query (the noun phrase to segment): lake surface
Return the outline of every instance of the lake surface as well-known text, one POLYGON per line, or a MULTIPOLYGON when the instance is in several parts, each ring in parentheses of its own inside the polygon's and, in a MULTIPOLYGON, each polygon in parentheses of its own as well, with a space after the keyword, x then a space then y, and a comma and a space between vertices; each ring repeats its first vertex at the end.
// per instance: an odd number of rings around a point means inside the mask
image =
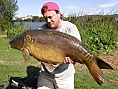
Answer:
POLYGON ((30 29, 35 29, 39 28, 44 24, 46 23, 44 22, 14 22, 15 27, 16 26, 21 25, 30 29))

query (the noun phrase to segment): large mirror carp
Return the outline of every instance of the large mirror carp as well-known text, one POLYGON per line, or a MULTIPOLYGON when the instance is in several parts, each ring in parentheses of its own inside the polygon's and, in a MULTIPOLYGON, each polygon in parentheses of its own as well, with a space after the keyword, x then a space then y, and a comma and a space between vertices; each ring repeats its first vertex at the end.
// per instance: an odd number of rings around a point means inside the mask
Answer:
POLYGON ((29 56, 30 55, 31 55, 38 60, 42 62, 55 63, 63 63, 64 59, 64 57, 70 57, 74 62, 78 62, 86 65, 89 71, 92 76, 100 86, 104 81, 104 80, 101 69, 113 69, 110 65, 101 59, 94 55, 90 52, 88 50, 83 43, 76 38, 72 36, 61 32, 48 29, 43 29, 41 30, 30 30, 26 31, 13 39, 9 43, 12 48, 20 50, 23 52, 23 56, 25 60, 28 60, 29 56))

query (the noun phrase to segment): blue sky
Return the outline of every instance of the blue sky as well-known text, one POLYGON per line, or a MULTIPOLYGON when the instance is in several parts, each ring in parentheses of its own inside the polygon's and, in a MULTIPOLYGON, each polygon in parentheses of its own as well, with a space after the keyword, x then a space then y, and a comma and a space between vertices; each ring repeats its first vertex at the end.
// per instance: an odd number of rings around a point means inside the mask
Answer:
POLYGON ((17 15, 17 17, 21 17, 29 15, 37 16, 41 16, 40 10, 42 5, 46 2, 51 1, 52 1, 58 4, 60 8, 61 13, 65 14, 63 15, 66 16, 72 13, 76 13, 80 15, 82 15, 80 14, 81 12, 83 16, 84 15, 93 14, 97 14, 97 13, 101 14, 105 14, 107 13, 111 14, 118 13, 118 0, 18 0, 19 11, 18 9, 16 17, 17 15))

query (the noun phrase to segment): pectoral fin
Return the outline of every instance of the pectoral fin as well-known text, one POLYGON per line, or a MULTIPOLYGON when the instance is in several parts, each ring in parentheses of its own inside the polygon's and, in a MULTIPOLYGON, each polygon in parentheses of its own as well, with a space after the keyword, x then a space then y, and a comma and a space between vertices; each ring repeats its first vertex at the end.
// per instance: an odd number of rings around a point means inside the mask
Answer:
POLYGON ((28 50, 27 49, 23 49, 22 52, 24 59, 27 60, 29 59, 29 54, 30 54, 28 50))

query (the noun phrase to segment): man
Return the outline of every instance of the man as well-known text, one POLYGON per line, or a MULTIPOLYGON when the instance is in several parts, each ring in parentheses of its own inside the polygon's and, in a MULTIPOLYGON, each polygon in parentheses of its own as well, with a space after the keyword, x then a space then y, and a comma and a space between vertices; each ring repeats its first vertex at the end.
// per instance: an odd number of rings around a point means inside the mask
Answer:
MULTIPOLYGON (((46 63, 42 62, 41 65, 41 69, 40 74, 38 79, 37 88, 40 89, 74 89, 74 76, 75 70, 73 64, 74 62, 69 57, 65 57, 64 59, 64 63, 60 64, 54 64, 46 63)), ((54 29, 55 31, 59 31, 65 33, 66 33, 75 37, 79 39, 80 40, 81 40, 80 35, 76 26, 73 24, 67 21, 64 21, 60 18, 62 18, 61 11, 60 13, 59 7, 56 3, 52 2, 48 2, 44 4, 41 9, 41 12, 44 18, 45 18, 46 24, 45 24, 40 28, 47 29, 54 29)))

